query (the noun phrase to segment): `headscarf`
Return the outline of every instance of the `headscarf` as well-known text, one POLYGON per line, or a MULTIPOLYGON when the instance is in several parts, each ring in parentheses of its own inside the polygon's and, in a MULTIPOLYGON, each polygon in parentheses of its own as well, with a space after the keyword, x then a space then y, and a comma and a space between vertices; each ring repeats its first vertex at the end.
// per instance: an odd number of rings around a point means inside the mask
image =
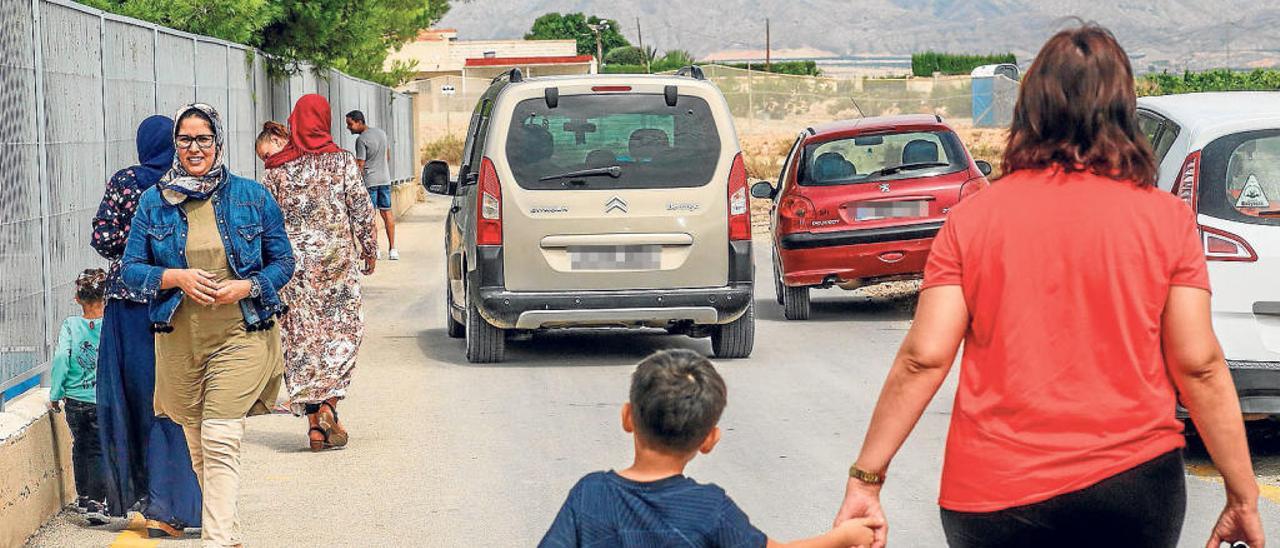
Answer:
MULTIPOLYGON (((170 169, 159 182, 159 186, 166 201, 172 205, 178 205, 187 199, 206 200, 227 179, 227 170, 223 167, 224 145, 224 131, 218 114, 212 106, 201 103, 193 103, 180 108, 174 119, 181 121, 184 115, 192 111, 198 111, 208 118, 215 140, 211 170, 200 176, 191 175, 181 163, 175 150, 170 169)), ((170 140, 176 144, 179 126, 175 124, 170 140)))
POLYGON ((275 168, 308 154, 334 153, 343 151, 333 141, 330 128, 331 120, 331 108, 329 103, 323 96, 316 94, 307 94, 299 98, 288 119, 289 131, 289 139, 287 145, 278 153, 269 157, 263 164, 268 168, 275 168))
POLYGON ((169 169, 175 156, 175 151, 173 138, 174 124, 171 118, 161 115, 154 115, 145 119, 139 124, 136 135, 136 145, 139 163, 131 168, 139 189, 144 190, 154 185, 169 169))

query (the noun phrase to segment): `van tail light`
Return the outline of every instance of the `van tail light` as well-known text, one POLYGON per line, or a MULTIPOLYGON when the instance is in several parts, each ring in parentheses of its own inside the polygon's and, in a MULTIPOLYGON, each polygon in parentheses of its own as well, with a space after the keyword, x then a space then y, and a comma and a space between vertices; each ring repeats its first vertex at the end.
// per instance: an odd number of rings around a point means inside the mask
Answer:
POLYGON ((1256 262, 1258 257, 1253 248, 1241 237, 1219 229, 1201 225, 1200 229, 1204 246, 1206 260, 1215 261, 1256 262))
POLYGON ((815 206, 809 199, 799 195, 785 195, 778 204, 779 228, 783 234, 804 230, 815 215, 815 206))
POLYGON ((744 161, 741 152, 735 156, 730 172, 728 185, 729 227, 729 239, 734 241, 751 240, 752 236, 751 213, 747 185, 747 178, 744 161))
POLYGON ((483 157, 481 164, 477 187, 476 228, 476 245, 502 245, 501 194, 501 187, 494 163, 487 157, 483 157))
POLYGON ((962 200, 988 187, 989 183, 985 177, 977 177, 970 180, 963 184, 961 188, 958 200, 962 200))
POLYGON ((1178 178, 1172 190, 1174 194, 1183 200, 1193 211, 1197 211, 1197 204, 1198 186, 1201 152, 1196 151, 1188 155, 1179 173, 1178 178))

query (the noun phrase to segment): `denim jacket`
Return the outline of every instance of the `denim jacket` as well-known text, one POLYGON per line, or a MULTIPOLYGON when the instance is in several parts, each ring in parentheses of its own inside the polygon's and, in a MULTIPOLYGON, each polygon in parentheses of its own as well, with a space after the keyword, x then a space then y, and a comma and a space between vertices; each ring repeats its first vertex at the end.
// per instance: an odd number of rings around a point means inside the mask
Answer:
MULTIPOLYGON (((279 299, 279 290, 291 279, 295 266, 293 251, 285 229, 281 209, 266 188, 256 181, 228 173, 228 179, 210 198, 219 230, 226 248, 228 262, 237 278, 253 282, 260 290, 258 298, 244 298, 239 304, 248 330, 268 329, 273 325, 273 317, 288 309, 279 299)), ((188 226, 185 211, 164 201, 158 186, 147 189, 140 199, 122 260, 122 276, 126 286, 149 299, 149 316, 154 332, 172 331, 172 319, 185 294, 178 288, 160 289, 163 270, 188 268, 185 254, 188 226)))

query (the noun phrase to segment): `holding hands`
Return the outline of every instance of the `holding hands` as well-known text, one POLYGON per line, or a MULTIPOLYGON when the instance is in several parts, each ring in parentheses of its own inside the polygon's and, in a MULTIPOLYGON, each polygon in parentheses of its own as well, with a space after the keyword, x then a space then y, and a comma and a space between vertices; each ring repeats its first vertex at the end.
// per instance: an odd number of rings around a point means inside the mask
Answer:
POLYGON ((180 288, 184 294, 201 305, 233 304, 249 296, 252 289, 252 282, 245 280, 239 280, 217 281, 214 275, 202 269, 167 269, 162 273, 161 289, 180 288))

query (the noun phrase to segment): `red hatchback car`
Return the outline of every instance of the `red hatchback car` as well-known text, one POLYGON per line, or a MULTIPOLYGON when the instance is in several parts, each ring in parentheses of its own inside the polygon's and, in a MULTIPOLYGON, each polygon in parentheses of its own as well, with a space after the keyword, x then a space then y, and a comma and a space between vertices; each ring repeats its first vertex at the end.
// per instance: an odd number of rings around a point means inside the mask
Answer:
POLYGON ((973 160, 957 135, 937 116, 915 115, 866 118, 833 123, 801 131, 784 164, 777 187, 764 181, 751 187, 754 198, 772 198, 773 260, 775 287, 787 319, 807 319, 810 311, 809 288, 838 286, 847 290, 888 281, 921 278, 932 241, 950 209, 962 199, 988 186, 989 163, 973 160))

